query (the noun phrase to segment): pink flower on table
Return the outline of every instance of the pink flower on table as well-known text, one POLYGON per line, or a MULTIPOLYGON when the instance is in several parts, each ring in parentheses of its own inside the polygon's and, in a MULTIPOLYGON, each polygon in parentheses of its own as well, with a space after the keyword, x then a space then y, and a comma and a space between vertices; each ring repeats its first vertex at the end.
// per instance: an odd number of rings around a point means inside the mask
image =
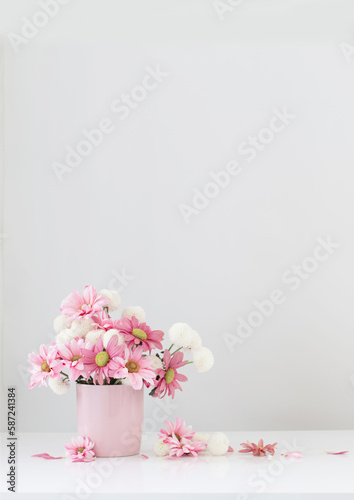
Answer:
POLYGON ((164 353, 163 364, 164 362, 164 368, 157 371, 156 375, 159 377, 155 384, 156 389, 152 397, 157 397, 162 398, 167 394, 172 396, 172 400, 174 397, 176 389, 182 390, 180 385, 178 381, 183 382, 189 380, 186 376, 177 372, 177 369, 185 365, 189 361, 183 361, 183 353, 180 351, 174 353, 172 357, 169 350, 165 350, 164 353))
POLYGON ((143 356, 143 347, 139 346, 134 350, 129 349, 126 347, 124 347, 125 353, 124 357, 125 361, 125 371, 120 375, 116 375, 116 378, 128 378, 132 386, 136 390, 142 389, 143 383, 154 384, 155 380, 155 373, 152 368, 152 360, 143 356))
POLYGON ((170 448, 169 455, 170 457, 174 456, 179 457, 191 455, 196 457, 201 452, 207 449, 207 443, 203 441, 195 440, 197 441, 192 441, 188 439, 184 438, 180 439, 180 440, 176 437, 169 442, 170 448))
POLYGON ((93 449, 94 443, 87 437, 78 436, 77 438, 72 437, 71 443, 64 445, 67 450, 66 454, 69 459, 70 457, 73 462, 89 462, 95 460, 95 453, 93 449))
POLYGON ((196 456, 201 452, 207 449, 207 441, 193 440, 196 431, 192 431, 192 426, 187 427, 184 420, 181 420, 177 417, 175 422, 165 420, 165 429, 161 429, 158 436, 168 447, 168 455, 171 457, 179 457, 191 455, 196 456))
POLYGON ((62 358, 64 364, 69 370, 69 379, 72 381, 76 381, 80 375, 84 375, 84 369, 83 356, 80 350, 85 346, 85 342, 83 338, 79 339, 73 339, 69 342, 64 344, 58 344, 57 348, 59 356, 62 358))
POLYGON ((192 427, 190 426, 187 427, 185 421, 181 420, 177 417, 175 423, 167 420, 165 422, 165 429, 161 429, 158 435, 159 438, 162 438, 165 443, 170 444, 170 440, 176 438, 179 440, 183 438, 188 439, 192 439, 196 431, 192 431, 192 427))
POLYGON ((63 301, 60 309, 61 313, 67 316, 69 320, 73 320, 83 316, 91 317, 96 314, 102 311, 103 307, 107 306, 110 301, 106 298, 99 295, 93 286, 85 286, 82 297, 77 290, 73 290, 63 301))
POLYGON ((135 347, 139 345, 143 347, 143 351, 149 351, 150 353, 153 348, 162 349, 161 339, 163 340, 164 333, 159 330, 153 330, 145 323, 140 323, 134 315, 132 318, 126 317, 121 318, 118 329, 124 336, 129 348, 135 347))
POLYGON ((94 345, 87 343, 85 348, 81 348, 82 359, 85 370, 85 376, 92 376, 94 383, 98 382, 99 386, 103 384, 104 378, 109 382, 111 377, 120 378, 118 377, 120 372, 125 373, 125 363, 123 358, 121 357, 124 352, 124 347, 117 345, 118 339, 117 335, 113 335, 109 341, 105 350, 103 344, 102 336, 98 339, 97 344, 94 345))
POLYGON ((49 377, 58 379, 61 378, 60 370, 61 371, 64 363, 57 359, 57 351, 56 347, 52 346, 47 347, 46 345, 42 344, 39 349, 39 354, 31 353, 28 356, 28 360, 31 365, 28 369, 31 373, 29 388, 31 389, 38 384, 47 386, 46 379, 49 377))
POLYGON ((245 448, 240 450, 239 449, 239 453, 251 453, 255 456, 265 456, 267 452, 271 455, 274 455, 275 451, 275 446, 279 443, 269 444, 265 446, 264 447, 263 439, 260 439, 257 446, 255 443, 251 443, 247 440, 246 443, 241 443, 241 445, 245 448))

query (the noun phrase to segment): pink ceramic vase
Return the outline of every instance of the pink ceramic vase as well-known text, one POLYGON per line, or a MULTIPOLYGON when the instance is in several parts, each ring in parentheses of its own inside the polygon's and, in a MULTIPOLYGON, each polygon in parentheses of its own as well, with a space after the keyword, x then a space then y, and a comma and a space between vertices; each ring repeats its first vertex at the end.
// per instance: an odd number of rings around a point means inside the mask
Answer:
POLYGON ((77 383, 77 411, 78 431, 80 436, 88 436, 95 444, 94 449, 97 457, 120 457, 138 454, 140 450, 143 423, 144 399, 144 390, 134 390, 131 386, 117 385, 89 385, 77 383))

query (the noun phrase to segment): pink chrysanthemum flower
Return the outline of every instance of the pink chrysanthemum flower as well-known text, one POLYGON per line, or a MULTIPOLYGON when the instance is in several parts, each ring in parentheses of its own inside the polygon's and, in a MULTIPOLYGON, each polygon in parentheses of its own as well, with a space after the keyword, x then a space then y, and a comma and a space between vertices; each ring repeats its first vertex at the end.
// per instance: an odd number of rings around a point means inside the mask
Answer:
POLYGON ((98 339, 97 344, 93 345, 88 343, 85 348, 81 348, 82 360, 85 367, 86 376, 92 376, 94 383, 98 382, 99 386, 103 384, 104 378, 109 382, 111 377, 119 378, 120 372, 125 373, 125 363, 121 356, 124 352, 121 346, 117 345, 118 340, 117 335, 113 335, 109 341, 105 350, 103 344, 102 336, 98 339))
POLYGON ((174 397, 176 389, 182 390, 180 385, 178 381, 183 382, 189 380, 186 376, 177 372, 177 369, 185 365, 189 361, 183 361, 183 353, 180 351, 174 353, 172 357, 169 350, 165 350, 163 360, 164 364, 164 368, 156 371, 157 377, 159 377, 155 385, 156 389, 152 397, 157 397, 162 398, 167 394, 172 396, 172 400, 174 397))
POLYGON ((60 372, 63 366, 63 363, 57 359, 57 348, 52 346, 48 347, 46 345, 42 344, 39 349, 39 354, 31 353, 28 356, 28 360, 31 365, 28 369, 31 373, 29 388, 31 389, 38 384, 47 386, 46 379, 49 377, 57 379, 61 377, 60 372))
POLYGON ((73 290, 63 301, 60 309, 61 313, 67 316, 69 320, 73 320, 83 316, 90 317, 102 311, 103 307, 107 306, 110 301, 106 298, 99 295, 93 286, 85 286, 82 297, 77 290, 73 290))
POLYGON ((150 384, 154 384, 155 380, 155 373, 152 368, 152 360, 143 356, 143 348, 144 347, 140 346, 133 350, 124 347, 125 351, 125 365, 126 371, 121 375, 116 375, 116 378, 120 378, 120 376, 123 378, 128 377, 129 381, 134 389, 137 390, 141 389, 144 381, 150 384))
POLYGON ((107 331, 107 330, 114 329, 119 330, 120 324, 120 320, 111 318, 106 310, 103 310, 102 312, 95 315, 92 318, 100 329, 107 331))
POLYGON ((165 422, 165 429, 161 429, 158 435, 159 438, 162 438, 165 443, 169 444, 169 440, 176 438, 179 440, 183 438, 188 439, 192 439, 196 431, 192 431, 192 427, 190 426, 187 427, 185 421, 181 420, 177 417, 175 423, 167 420, 165 422))
POLYGON ((174 438, 168 443, 170 446, 169 456, 171 457, 175 456, 179 458, 179 457, 191 455, 195 457, 201 452, 207 448, 207 443, 203 441, 195 440, 197 441, 192 441, 188 439, 184 438, 180 439, 174 438))
POLYGON ((87 437, 78 436, 77 438, 72 437, 71 443, 64 445, 67 450, 66 454, 69 459, 70 457, 73 462, 89 462, 95 460, 95 453, 93 449, 94 443, 87 437))
POLYGON ((140 345, 143 347, 143 351, 149 351, 151 354, 151 350, 155 348, 162 349, 161 341, 163 338, 164 333, 159 330, 153 330, 145 323, 139 323, 138 319, 134 315, 132 318, 126 317, 121 318, 120 323, 118 328, 120 332, 124 335, 126 341, 129 348, 134 347, 140 345))
POLYGON ((76 381, 80 375, 84 375, 84 369, 83 356, 81 352, 81 348, 85 347, 85 343, 84 339, 73 339, 69 342, 64 344, 58 344, 58 354, 62 359, 64 364, 69 370, 69 379, 72 381, 76 381))
POLYGON ((255 456, 265 456, 267 452, 271 455, 274 455, 275 452, 274 447, 279 443, 269 444, 265 446, 264 447, 263 439, 260 439, 257 445, 248 441, 245 442, 247 443, 241 443, 241 445, 245 448, 240 450, 239 449, 239 453, 251 453, 255 456))

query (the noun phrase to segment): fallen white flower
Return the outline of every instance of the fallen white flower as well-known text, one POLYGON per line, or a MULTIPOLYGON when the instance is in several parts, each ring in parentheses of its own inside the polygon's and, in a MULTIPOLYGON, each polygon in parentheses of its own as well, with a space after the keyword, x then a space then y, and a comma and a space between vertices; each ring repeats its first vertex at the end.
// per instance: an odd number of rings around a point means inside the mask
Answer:
POLYGON ((154 453, 158 456, 163 457, 168 455, 170 450, 170 446, 168 444, 164 443, 162 438, 161 438, 154 442, 153 449, 154 453))
POLYGON ((212 455, 219 456, 226 454, 228 450, 229 446, 229 440, 225 434, 221 432, 216 432, 211 435, 208 441, 207 449, 212 455))
POLYGON ((210 435, 211 434, 203 433, 197 433, 193 436, 192 440, 195 441, 202 441, 207 443, 209 441, 210 435))

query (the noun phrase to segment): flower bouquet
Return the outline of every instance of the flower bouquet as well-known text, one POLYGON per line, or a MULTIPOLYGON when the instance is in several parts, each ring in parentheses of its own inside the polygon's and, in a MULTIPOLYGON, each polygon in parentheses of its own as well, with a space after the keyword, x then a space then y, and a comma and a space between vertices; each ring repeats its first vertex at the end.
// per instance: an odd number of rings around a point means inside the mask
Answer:
POLYGON ((117 291, 104 289, 97 293, 93 286, 86 286, 82 294, 75 290, 64 299, 60 308, 61 313, 54 321, 55 341, 48 346, 41 344, 38 354, 32 353, 28 356, 31 375, 29 389, 39 385, 47 385, 57 394, 63 394, 68 391, 71 382, 76 382, 79 432, 95 441, 96 456, 118 456, 139 453, 143 415, 143 387, 147 387, 151 396, 161 398, 167 395, 174 398, 176 389, 182 390, 180 383, 189 380, 179 369, 192 362, 199 372, 209 371, 214 362, 212 351, 203 346, 200 335, 186 323, 174 323, 168 331, 171 342, 169 349, 163 349, 164 331, 151 329, 145 322, 145 311, 140 307, 129 307, 124 309, 120 319, 113 319, 110 314, 120 307, 121 300, 117 291), (183 357, 187 353, 193 357, 190 362, 183 357), (112 438, 112 427, 116 433, 116 439, 112 438))

